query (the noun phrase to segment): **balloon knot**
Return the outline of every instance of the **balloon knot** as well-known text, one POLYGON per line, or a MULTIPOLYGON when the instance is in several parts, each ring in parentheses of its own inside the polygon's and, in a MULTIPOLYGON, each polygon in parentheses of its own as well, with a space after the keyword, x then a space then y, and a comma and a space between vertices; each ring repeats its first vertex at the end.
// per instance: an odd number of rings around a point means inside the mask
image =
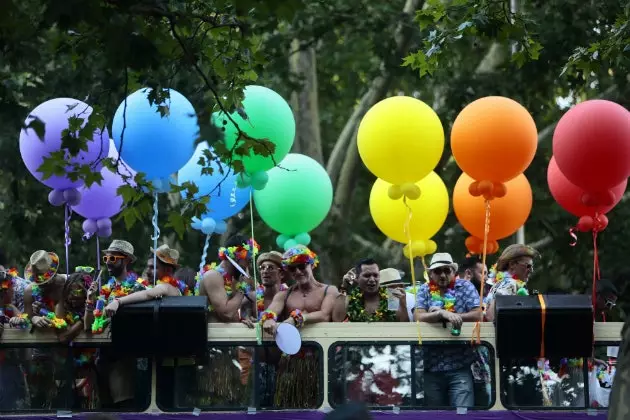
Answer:
POLYGON ((485 200, 491 201, 495 198, 501 198, 505 196, 507 192, 507 189, 504 183, 493 182, 488 180, 484 180, 480 181, 475 181, 469 185, 469 193, 474 197, 483 196, 485 200))

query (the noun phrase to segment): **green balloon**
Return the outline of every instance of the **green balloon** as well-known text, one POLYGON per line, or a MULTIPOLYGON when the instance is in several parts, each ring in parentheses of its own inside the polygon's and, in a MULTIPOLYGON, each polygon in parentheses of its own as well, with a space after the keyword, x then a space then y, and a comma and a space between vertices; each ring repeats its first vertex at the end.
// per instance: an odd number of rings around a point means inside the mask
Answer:
MULTIPOLYGON (((260 171, 267 171, 283 160, 290 150, 294 141, 296 128, 293 113, 287 102, 278 94, 272 90, 261 86, 252 85, 244 88, 244 97, 241 110, 233 112, 230 116, 238 125, 242 132, 254 139, 267 139, 275 145, 274 153, 268 156, 257 155, 250 149, 248 155, 234 155, 235 160, 242 160, 245 170, 250 174, 260 171)), ((237 129, 222 112, 215 114, 213 120, 216 126, 225 128, 225 143, 228 149, 233 149, 239 135, 237 129)), ((242 139, 239 144, 243 143, 242 139)))
POLYGON ((319 225, 326 217, 332 205, 333 193, 332 183, 326 171, 318 162, 307 156, 293 153, 287 155, 281 163, 281 167, 275 167, 268 172, 269 179, 265 189, 253 191, 253 200, 260 217, 269 227, 282 234, 291 236, 310 231, 319 225))

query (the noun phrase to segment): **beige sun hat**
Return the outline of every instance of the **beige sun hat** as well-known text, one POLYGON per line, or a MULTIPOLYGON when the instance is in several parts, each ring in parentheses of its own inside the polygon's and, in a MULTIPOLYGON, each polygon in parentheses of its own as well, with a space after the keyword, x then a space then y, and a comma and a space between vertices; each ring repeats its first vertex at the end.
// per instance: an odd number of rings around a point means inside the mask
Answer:
POLYGON ((136 261, 137 259, 134 254, 134 248, 132 244, 128 242, 123 240, 116 239, 111 242, 108 248, 102 251, 104 253, 111 252, 115 252, 123 254, 130 258, 132 263, 136 261))
POLYGON ((38 250, 33 253, 30 258, 25 270, 24 278, 29 281, 39 285, 45 284, 52 280, 57 275, 59 264, 59 258, 56 253, 43 250, 38 250))
POLYGON ((178 261, 180 257, 180 253, 176 249, 170 248, 167 244, 163 244, 155 250, 152 247, 150 251, 155 253, 157 258, 164 263, 172 266, 179 267, 178 261))

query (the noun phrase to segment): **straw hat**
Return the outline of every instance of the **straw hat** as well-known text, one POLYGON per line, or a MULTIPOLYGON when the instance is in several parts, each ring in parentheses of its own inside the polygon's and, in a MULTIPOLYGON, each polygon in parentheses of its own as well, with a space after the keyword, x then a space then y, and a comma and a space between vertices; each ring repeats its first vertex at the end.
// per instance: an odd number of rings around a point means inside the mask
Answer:
POLYGON ((449 253, 437 253, 432 256, 431 261, 428 268, 429 271, 445 266, 450 266, 456 273, 458 269, 458 264, 454 263, 452 257, 449 253))
POLYGON ((510 262, 523 257, 528 257, 535 258, 539 255, 537 251, 533 248, 529 246, 521 244, 512 244, 505 249, 497 261, 496 266, 497 271, 506 271, 508 268, 510 262))
POLYGON ((112 252, 120 253, 125 255, 130 258, 132 263, 136 261, 137 259, 134 254, 134 248, 132 244, 126 241, 122 240, 114 239, 108 248, 102 251, 103 253, 112 252))
POLYGON ((387 268, 380 270, 380 287, 388 287, 396 285, 403 285, 404 283, 401 276, 400 271, 394 268, 387 268))
POLYGON ((180 253, 175 249, 170 248, 167 244, 163 244, 155 250, 152 247, 150 251, 155 253, 157 258, 164 263, 172 266, 179 267, 178 261, 180 257, 180 253))
POLYGON ((25 270, 24 278, 28 281, 41 285, 48 283, 57 275, 59 264, 59 258, 56 253, 43 250, 38 250, 33 253, 25 270), (37 275, 35 275, 33 271, 35 271, 37 275))

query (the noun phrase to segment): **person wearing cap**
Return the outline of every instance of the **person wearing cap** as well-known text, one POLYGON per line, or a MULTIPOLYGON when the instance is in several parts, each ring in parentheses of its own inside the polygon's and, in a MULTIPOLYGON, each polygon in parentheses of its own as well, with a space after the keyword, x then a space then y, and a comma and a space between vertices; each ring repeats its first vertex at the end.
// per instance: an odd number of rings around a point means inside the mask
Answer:
MULTIPOLYGON (((481 312, 479 294, 471 282, 456 278, 457 266, 449 253, 435 253, 432 258, 428 268, 429 282, 420 286, 416 299, 415 321, 432 323, 450 323, 452 335, 458 335, 463 322, 475 322, 481 320, 481 312)), ((436 348, 428 346, 424 347, 424 369, 425 399, 428 406, 474 407, 473 380, 470 364, 477 358, 469 344, 464 345, 450 345, 436 348)))
POLYGON ((199 295, 208 297, 210 316, 210 322, 240 322, 239 311, 246 299, 253 305, 254 301, 250 295, 253 290, 249 273, 251 262, 259 252, 260 246, 252 239, 248 239, 241 235, 235 235, 227 240, 224 247, 220 247, 218 255, 221 262, 204 273, 199 285, 199 295))
POLYGON ((31 283, 26 288, 24 292, 24 303, 25 311, 34 327, 43 328, 49 328, 53 327, 53 322, 44 314, 50 312, 55 313, 55 306, 62 298, 63 287, 66 280, 66 275, 58 274, 59 262, 59 258, 56 253, 43 250, 38 250, 33 253, 25 270, 24 278, 31 283))
POLYGON ((299 328, 308 323, 330 322, 334 302, 339 293, 336 287, 323 284, 316 280, 312 271, 320 263, 316 254, 304 245, 298 245, 287 250, 283 255, 282 264, 292 276, 295 284, 285 291, 277 293, 268 309, 261 316, 264 330, 275 336, 278 321, 286 322, 299 328))
POLYGON ((485 317, 486 321, 493 321, 495 316, 495 296, 500 295, 514 296, 515 295, 528 295, 529 293, 526 287, 529 279, 534 270, 534 260, 539 254, 534 248, 521 244, 512 244, 505 249, 497 261, 496 265, 490 270, 489 277, 494 284, 488 294, 487 299, 483 299, 486 306, 485 317))
POLYGON ((398 304, 396 310, 390 310, 390 305, 386 288, 381 288, 379 267, 375 260, 368 258, 358 262, 354 271, 356 275, 356 286, 350 287, 349 295, 342 293, 336 298, 332 313, 332 322, 394 322, 399 321, 408 322, 407 304, 402 282, 398 282, 398 287, 392 287, 391 292, 398 304))
POLYGON ((282 265, 282 254, 277 251, 271 251, 260 254, 257 260, 258 272, 259 270, 261 285, 257 286, 255 292, 250 292, 250 300, 244 300, 241 310, 241 316, 248 327, 253 328, 255 323, 259 320, 263 312, 268 308, 276 294, 279 292, 288 290, 287 285, 283 281, 285 278, 285 271, 282 265), (252 305, 251 300, 255 300, 256 304, 252 305), (251 315, 254 310, 256 315, 251 315))
MULTIPOLYGON (((154 287, 134 292, 120 298, 116 298, 105 307, 105 312, 107 316, 113 316, 121 306, 161 298, 165 296, 187 296, 193 294, 186 283, 175 278, 174 274, 179 266, 178 262, 180 254, 176 249, 172 249, 166 243, 156 249, 150 249, 154 253, 157 261, 155 273, 157 283, 154 287)), ((150 283, 153 279, 145 279, 150 283)))
MULTIPOLYGON (((413 322, 413 313, 415 306, 415 301, 416 297, 414 293, 410 292, 412 288, 408 282, 403 281, 404 273, 400 270, 393 268, 386 268, 380 271, 380 284, 382 288, 393 289, 399 289, 403 288, 405 291, 407 315, 408 315, 408 321, 413 322)), ((416 287, 416 293, 417 291, 417 285, 416 287)))

